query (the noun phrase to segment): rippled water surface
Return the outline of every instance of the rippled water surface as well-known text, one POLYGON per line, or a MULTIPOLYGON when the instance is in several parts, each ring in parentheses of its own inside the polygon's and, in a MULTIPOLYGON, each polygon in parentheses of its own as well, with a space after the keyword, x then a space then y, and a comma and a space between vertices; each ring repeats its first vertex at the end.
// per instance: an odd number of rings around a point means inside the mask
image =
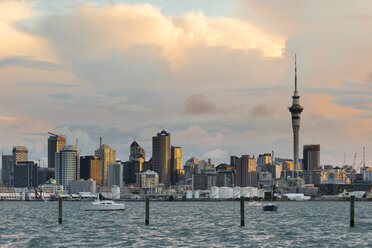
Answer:
POLYGON ((119 212, 84 212, 79 209, 81 202, 63 202, 63 224, 58 225, 58 202, 0 202, 0 247, 126 247, 130 246, 139 247, 186 247, 190 246, 203 247, 354 247, 372 247, 372 202, 356 202, 355 215, 355 228, 349 228, 349 202, 280 202, 278 212, 263 212, 260 207, 252 207, 247 204, 245 208, 246 226, 240 228, 240 207, 239 202, 150 202, 150 226, 144 226, 145 202, 126 202, 126 210, 119 212))

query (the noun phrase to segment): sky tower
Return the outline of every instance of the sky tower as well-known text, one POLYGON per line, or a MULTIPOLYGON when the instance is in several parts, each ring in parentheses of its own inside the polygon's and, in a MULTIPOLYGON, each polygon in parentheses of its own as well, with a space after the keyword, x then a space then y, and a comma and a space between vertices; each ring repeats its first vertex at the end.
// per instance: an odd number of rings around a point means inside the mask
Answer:
POLYGON ((293 160, 294 158, 294 170, 299 170, 299 138, 300 118, 301 112, 303 111, 303 107, 300 105, 299 100, 300 96, 298 95, 297 86, 297 73, 296 54, 295 57, 295 86, 294 95, 292 96, 293 102, 292 101, 292 106, 288 108, 291 113, 292 118, 293 138, 293 151, 294 155, 293 160))

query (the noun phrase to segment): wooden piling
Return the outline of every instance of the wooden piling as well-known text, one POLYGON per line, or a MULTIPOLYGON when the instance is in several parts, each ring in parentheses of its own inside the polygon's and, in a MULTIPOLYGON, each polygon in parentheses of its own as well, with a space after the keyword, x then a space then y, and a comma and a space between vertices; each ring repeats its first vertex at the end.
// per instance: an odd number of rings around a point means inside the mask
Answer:
POLYGON ((146 204, 145 209, 146 207, 145 220, 145 225, 149 225, 149 197, 146 197, 146 204))
POLYGON ((355 200, 355 196, 351 196, 350 199, 350 227, 354 227, 354 212, 355 200))
POLYGON ((240 204, 241 220, 241 226, 245 226, 245 221, 244 212, 245 214, 244 205, 244 197, 241 196, 240 199, 240 204))
POLYGON ((62 199, 63 198, 59 197, 59 214, 58 223, 61 224, 62 224, 62 199))

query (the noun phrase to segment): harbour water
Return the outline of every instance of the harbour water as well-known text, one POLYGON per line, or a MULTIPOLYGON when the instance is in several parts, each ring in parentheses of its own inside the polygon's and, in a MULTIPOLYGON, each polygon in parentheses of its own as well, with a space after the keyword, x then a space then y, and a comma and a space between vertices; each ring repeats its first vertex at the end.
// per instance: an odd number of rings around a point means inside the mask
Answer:
POLYGON ((58 225, 58 202, 0 202, 0 247, 126 247, 130 246, 137 247, 241 247, 372 247, 372 202, 355 202, 355 228, 349 228, 349 202, 279 202, 279 210, 275 212, 263 212, 261 208, 246 205, 245 212, 245 227, 240 227, 240 207, 239 202, 150 202, 150 226, 144 226, 145 208, 145 202, 126 202, 126 210, 119 212, 85 212, 80 210, 81 202, 63 202, 63 224, 58 225))

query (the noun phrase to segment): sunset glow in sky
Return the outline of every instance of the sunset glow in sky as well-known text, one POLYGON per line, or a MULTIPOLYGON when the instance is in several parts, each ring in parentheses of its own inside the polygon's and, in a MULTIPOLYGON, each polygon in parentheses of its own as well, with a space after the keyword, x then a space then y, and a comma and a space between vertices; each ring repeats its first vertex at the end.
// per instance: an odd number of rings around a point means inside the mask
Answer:
POLYGON ((357 167, 361 163, 363 146, 366 146, 366 164, 372 165, 372 0, 353 1, 339 0, 322 1, 290 0, 229 0, 77 1, 0 1, 0 146, 5 154, 10 154, 13 145, 23 145, 29 148, 29 159, 34 160, 47 157, 47 131, 67 135, 68 144, 74 144, 77 137, 81 154, 93 154, 99 143, 99 137, 103 136, 104 142, 116 149, 118 159, 126 161, 129 155, 129 147, 134 138, 146 151, 148 160, 151 155, 151 137, 163 129, 171 133, 171 144, 183 148, 183 163, 193 155, 201 159, 211 158, 214 163, 229 162, 229 155, 270 153, 273 149, 276 157, 292 158, 292 131, 290 114, 287 108, 291 103, 294 85, 294 54, 297 53, 300 102, 303 107, 300 132, 300 158, 303 144, 321 144, 321 164, 341 165, 346 151, 346 163, 351 164, 357 152, 357 167))

